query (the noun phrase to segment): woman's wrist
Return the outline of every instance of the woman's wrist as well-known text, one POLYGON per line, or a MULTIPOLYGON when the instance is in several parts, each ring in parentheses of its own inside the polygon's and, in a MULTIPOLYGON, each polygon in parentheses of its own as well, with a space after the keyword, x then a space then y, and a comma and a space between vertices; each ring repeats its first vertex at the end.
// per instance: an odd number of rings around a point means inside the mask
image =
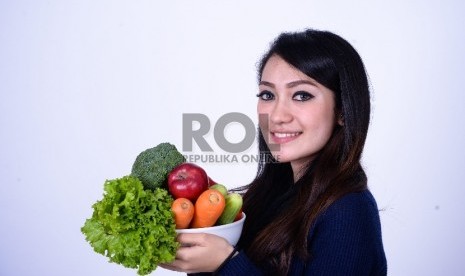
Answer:
POLYGON ((228 261, 238 254, 238 251, 236 247, 233 247, 233 249, 230 253, 226 258, 213 273, 213 275, 218 275, 219 271, 225 266, 228 261))

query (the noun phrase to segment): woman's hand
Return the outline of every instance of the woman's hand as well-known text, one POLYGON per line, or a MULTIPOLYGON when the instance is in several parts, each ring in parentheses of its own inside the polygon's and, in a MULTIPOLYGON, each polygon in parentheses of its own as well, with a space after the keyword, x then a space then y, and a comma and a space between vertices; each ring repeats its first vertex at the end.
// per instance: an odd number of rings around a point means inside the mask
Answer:
POLYGON ((170 263, 160 264, 160 266, 166 269, 182 272, 190 273, 205 272, 214 272, 232 252, 234 249, 224 238, 211 234, 206 234, 202 233, 200 234, 179 234, 177 237, 178 242, 181 243, 181 247, 177 251, 175 260, 170 263))

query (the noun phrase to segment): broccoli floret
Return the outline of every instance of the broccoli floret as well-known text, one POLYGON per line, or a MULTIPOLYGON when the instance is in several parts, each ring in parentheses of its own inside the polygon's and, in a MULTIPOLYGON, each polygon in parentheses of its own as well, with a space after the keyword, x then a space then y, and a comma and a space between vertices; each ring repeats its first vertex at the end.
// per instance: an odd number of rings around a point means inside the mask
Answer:
POLYGON ((178 165, 185 162, 184 156, 179 152, 175 146, 169 143, 161 143, 155 147, 145 150, 138 155, 133 165, 131 174, 139 179, 143 184, 146 189, 154 190, 155 188, 162 187, 166 182, 167 177, 170 171, 174 169, 178 165))

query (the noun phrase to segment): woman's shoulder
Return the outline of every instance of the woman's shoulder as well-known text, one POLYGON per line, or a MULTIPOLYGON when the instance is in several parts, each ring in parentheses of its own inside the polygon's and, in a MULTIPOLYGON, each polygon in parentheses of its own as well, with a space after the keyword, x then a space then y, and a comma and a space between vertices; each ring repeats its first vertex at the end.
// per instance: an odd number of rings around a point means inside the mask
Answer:
POLYGON ((345 195, 335 201, 318 217, 314 226, 309 233, 311 236, 316 228, 333 228, 349 230, 350 229, 371 229, 371 232, 380 232, 380 223, 379 212, 376 201, 372 194, 368 189, 360 192, 352 192, 345 195))
POLYGON ((347 213, 361 214, 366 213, 378 213, 378 209, 376 201, 374 197, 370 191, 368 189, 358 192, 352 192, 345 195, 333 202, 323 214, 326 216, 333 214, 333 215, 340 212, 347 213))

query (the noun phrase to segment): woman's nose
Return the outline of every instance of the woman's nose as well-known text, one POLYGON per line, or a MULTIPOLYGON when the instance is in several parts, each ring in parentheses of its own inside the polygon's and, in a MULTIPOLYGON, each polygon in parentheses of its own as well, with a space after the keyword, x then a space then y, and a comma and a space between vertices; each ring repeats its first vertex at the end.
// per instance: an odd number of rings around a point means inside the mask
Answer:
POLYGON ((272 109, 270 115, 270 121, 275 124, 279 124, 286 123, 291 121, 293 117, 292 116, 291 110, 287 103, 283 101, 278 100, 272 109))

